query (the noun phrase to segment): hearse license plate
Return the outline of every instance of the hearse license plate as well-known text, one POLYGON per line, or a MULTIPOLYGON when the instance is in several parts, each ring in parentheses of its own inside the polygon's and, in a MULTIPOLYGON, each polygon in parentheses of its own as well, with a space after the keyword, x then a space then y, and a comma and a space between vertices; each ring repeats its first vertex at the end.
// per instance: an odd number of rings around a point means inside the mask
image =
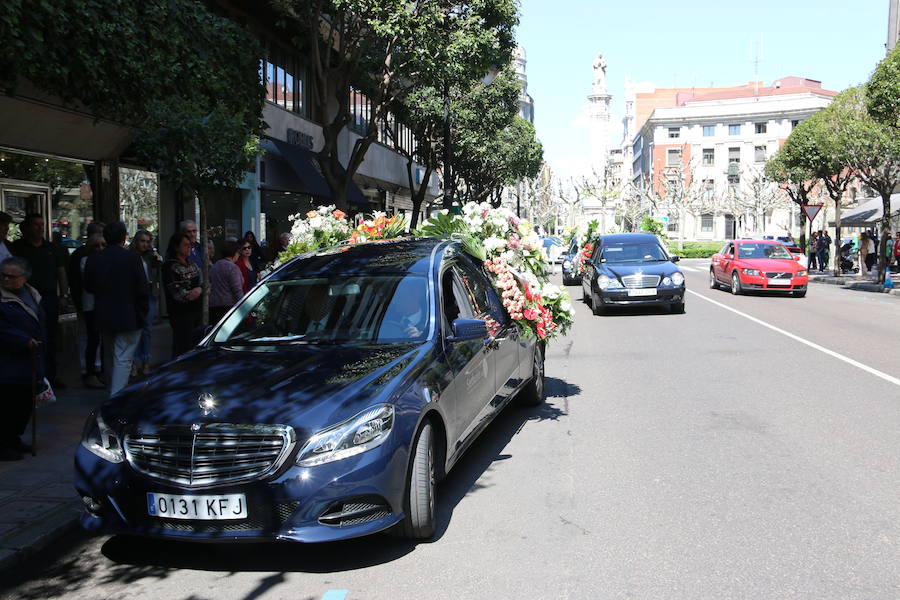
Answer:
POLYGON ((147 507, 149 516, 177 519, 200 520, 231 520, 247 518, 247 506, 245 494, 209 495, 178 495, 151 493, 147 493, 147 507))
POLYGON ((768 286, 790 286, 793 280, 790 279, 768 279, 768 286))
POLYGON ((639 288, 637 289, 628 289, 628 296, 654 296, 657 294, 657 290, 654 288, 639 288))

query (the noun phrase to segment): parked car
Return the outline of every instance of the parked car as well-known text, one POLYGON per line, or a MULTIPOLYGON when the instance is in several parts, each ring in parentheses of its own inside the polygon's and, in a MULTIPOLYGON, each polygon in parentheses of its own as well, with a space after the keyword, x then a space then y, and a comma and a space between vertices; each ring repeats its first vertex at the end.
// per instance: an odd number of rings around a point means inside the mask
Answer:
POLYGON ((152 377, 123 391, 91 414, 75 459, 75 485, 86 506, 80 523, 91 532, 124 532, 177 539, 330 541, 357 537, 393 528, 405 538, 426 539, 435 533, 435 483, 448 472, 501 409, 513 399, 530 406, 544 401, 544 345, 524 336, 508 316, 479 262, 463 252, 461 243, 427 238, 341 247, 295 258, 262 281, 189 353, 164 366, 152 377))
POLYGON ((800 262, 800 255, 791 253, 783 244, 773 240, 735 240, 726 243, 720 252, 712 256, 709 273, 710 287, 716 289, 722 286, 728 286, 733 294, 741 294, 749 291, 760 290, 789 293, 796 297, 805 297, 808 283, 808 271, 800 262))
POLYGON ((586 269, 582 279, 583 300, 590 305, 595 315, 603 314, 609 307, 636 305, 667 305, 674 313, 683 313, 685 309, 685 280, 683 274, 674 263, 678 262, 679 256, 670 256, 655 235, 644 233, 621 233, 599 236, 594 243, 595 248, 591 258, 585 262, 586 269))
POLYGON ((84 245, 84 242, 81 240, 63 237, 60 241, 61 245, 67 249, 68 254, 72 254, 78 248, 84 245))
POLYGON ((567 250, 561 255, 562 285, 579 285, 581 282, 581 276, 578 271, 580 246, 577 238, 573 238, 567 250))

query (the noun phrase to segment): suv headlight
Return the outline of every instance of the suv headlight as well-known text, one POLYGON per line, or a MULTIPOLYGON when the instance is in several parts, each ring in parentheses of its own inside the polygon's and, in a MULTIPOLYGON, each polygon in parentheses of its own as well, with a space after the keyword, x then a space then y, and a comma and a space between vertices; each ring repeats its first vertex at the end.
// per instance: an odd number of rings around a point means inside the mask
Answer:
POLYGON ((743 273, 746 275, 754 276, 758 276, 760 275, 760 271, 756 269, 748 269, 744 268, 746 269, 742 269, 743 273))
POLYGON ((394 409, 392 405, 384 404, 372 407, 343 422, 321 431, 312 436, 301 449, 296 460, 298 466, 309 467, 347 458, 361 453, 381 445, 388 438, 394 422, 394 409))
POLYGON ((90 415, 84 430, 81 445, 101 458, 114 463, 121 463, 124 459, 124 452, 118 436, 114 431, 105 424, 98 410, 90 415))
POLYGON ((671 281, 674 286, 680 286, 684 283, 685 279, 681 272, 676 272, 671 275, 671 281))

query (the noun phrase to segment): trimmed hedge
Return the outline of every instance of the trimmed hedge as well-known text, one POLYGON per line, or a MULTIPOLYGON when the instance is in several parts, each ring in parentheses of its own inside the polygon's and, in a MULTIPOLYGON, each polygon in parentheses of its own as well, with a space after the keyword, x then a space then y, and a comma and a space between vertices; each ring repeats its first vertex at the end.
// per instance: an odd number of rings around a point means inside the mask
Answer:
POLYGON ((669 247, 669 253, 677 255, 682 258, 709 258, 721 249, 724 242, 720 241, 704 242, 696 242, 684 241, 682 250, 677 250, 677 243, 670 242, 669 247))

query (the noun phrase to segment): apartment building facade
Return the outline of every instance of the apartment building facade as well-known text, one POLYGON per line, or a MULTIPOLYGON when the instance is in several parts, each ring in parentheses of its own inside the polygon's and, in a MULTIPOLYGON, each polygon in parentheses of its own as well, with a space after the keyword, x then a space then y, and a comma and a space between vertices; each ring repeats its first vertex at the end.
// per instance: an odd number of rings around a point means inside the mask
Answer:
POLYGON ((798 77, 785 77, 767 86, 757 82, 732 88, 679 91, 672 96, 676 106, 656 106, 640 127, 631 146, 632 171, 631 184, 652 206, 652 212, 666 224, 669 236, 689 240, 715 240, 752 235, 799 234, 797 211, 776 185, 764 177, 765 164, 800 122, 829 104, 837 92, 823 89, 820 82, 798 77))

